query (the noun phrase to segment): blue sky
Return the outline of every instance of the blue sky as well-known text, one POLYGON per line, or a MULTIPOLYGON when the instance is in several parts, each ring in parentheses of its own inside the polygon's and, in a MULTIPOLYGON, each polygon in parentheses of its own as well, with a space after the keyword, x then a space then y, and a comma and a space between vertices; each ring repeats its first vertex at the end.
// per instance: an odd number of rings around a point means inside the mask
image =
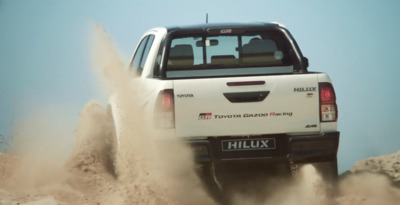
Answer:
POLYGON ((9 136, 18 128, 20 121, 28 116, 44 112, 49 109, 62 109, 61 113, 54 117, 54 123, 63 123, 66 130, 73 130, 83 106, 90 100, 104 100, 91 69, 89 46, 91 35, 91 22, 95 21, 103 25, 127 62, 131 55, 142 33, 152 27, 204 23, 206 13, 209 13, 209 22, 279 22, 287 26, 296 39, 304 55, 308 57, 310 62, 310 70, 326 72, 330 75, 336 90, 339 109, 339 127, 341 134, 339 157, 340 170, 347 170, 358 160, 372 156, 392 153, 400 150, 400 112, 397 108, 400 103, 399 91, 400 59, 400 11, 400 1, 392 0, 381 1, 373 0, 346 0, 328 1, 310 0, 300 1, 294 0, 272 1, 265 0, 243 1, 220 0, 186 1, 173 0, 167 1, 114 1, 72 0, 68 1, 50 0, 25 1, 21 0, 0 0, 0 135, 9 136))

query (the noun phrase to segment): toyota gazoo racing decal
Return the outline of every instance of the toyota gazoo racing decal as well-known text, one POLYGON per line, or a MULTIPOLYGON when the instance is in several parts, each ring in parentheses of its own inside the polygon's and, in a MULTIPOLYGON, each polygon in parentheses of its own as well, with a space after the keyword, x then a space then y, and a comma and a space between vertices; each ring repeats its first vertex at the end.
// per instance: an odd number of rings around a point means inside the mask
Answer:
POLYGON ((203 113, 199 113, 198 120, 203 120, 222 119, 229 119, 248 118, 254 118, 273 117, 278 117, 282 116, 291 117, 293 114, 293 112, 271 112, 267 113, 254 113, 234 114, 223 114, 203 113))

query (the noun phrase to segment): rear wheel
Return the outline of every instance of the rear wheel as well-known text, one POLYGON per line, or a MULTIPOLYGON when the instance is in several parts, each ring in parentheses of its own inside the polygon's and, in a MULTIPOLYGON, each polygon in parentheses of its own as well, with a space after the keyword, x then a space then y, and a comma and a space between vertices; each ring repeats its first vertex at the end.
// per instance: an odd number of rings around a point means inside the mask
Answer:
POLYGON ((323 162, 312 163, 312 164, 316 169, 325 181, 330 182, 336 182, 338 179, 338 170, 337 161, 335 158, 334 160, 323 162))
POLYGON ((312 165, 315 169, 319 176, 310 176, 305 173, 300 173, 304 175, 302 176, 311 177, 319 177, 322 179, 321 183, 321 187, 327 196, 335 196, 337 193, 338 173, 338 169, 336 157, 334 157, 328 161, 324 161, 314 162, 299 164, 298 163, 296 173, 295 175, 299 174, 300 169, 304 166, 310 164, 308 165, 312 165))
POLYGON ((320 174, 325 183, 326 191, 327 195, 332 197, 337 195, 338 193, 337 184, 338 186, 338 169, 336 157, 335 159, 331 161, 315 163, 314 166, 320 174))
POLYGON ((225 205, 235 204, 233 200, 234 195, 244 196, 260 204, 275 193, 276 187, 289 182, 288 177, 290 174, 286 163, 282 163, 262 162, 263 161, 253 162, 242 161, 230 161, 210 163, 202 164, 204 165, 198 167, 197 172, 203 183, 205 189, 214 200, 218 202, 218 204, 225 205))

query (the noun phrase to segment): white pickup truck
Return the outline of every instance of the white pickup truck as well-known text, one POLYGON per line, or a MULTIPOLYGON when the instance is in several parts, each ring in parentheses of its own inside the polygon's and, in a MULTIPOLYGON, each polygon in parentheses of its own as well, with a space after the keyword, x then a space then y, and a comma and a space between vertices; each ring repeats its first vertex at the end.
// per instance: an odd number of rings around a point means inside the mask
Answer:
POLYGON ((325 73, 308 71, 308 59, 303 56, 296 42, 287 29, 278 23, 252 23, 250 24, 207 24, 178 27, 162 27, 151 29, 144 34, 134 53, 129 69, 138 75, 146 94, 145 108, 155 119, 155 127, 167 135, 185 140, 193 149, 197 170, 209 190, 228 190, 239 179, 251 180, 275 166, 284 167, 288 173, 293 173, 298 165, 310 163, 315 165, 326 178, 337 178, 337 154, 339 139, 337 124, 338 113, 335 94, 330 78, 325 73))

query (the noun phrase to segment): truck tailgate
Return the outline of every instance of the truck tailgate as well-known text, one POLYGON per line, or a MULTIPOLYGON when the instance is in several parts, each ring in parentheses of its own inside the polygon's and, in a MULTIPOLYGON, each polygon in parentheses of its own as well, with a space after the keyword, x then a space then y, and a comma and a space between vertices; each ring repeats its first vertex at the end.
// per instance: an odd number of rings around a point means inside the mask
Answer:
POLYGON ((293 75, 284 75, 241 77, 189 79, 174 80, 173 84, 174 88, 175 104, 175 120, 176 136, 181 137, 229 136, 240 136, 281 133, 293 133, 316 132, 320 131, 318 80, 317 74, 295 74, 293 75))

